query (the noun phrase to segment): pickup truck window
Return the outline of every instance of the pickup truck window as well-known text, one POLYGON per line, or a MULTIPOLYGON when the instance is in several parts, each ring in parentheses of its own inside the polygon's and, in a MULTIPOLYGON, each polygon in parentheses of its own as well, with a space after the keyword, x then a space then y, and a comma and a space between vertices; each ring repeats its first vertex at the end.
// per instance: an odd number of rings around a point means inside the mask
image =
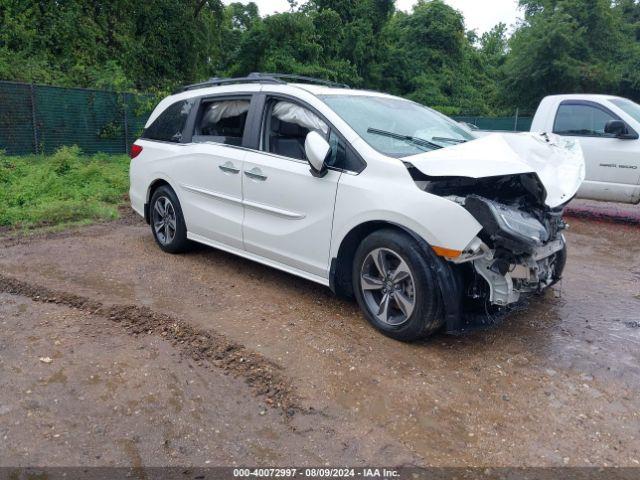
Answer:
POLYGON ((625 99, 614 98, 609 101, 621 109, 635 120, 640 123, 640 105, 632 101, 625 99))
POLYGON ((608 121, 617 119, 614 115, 599 107, 586 104, 577 104, 567 103, 559 106, 555 121, 553 132, 560 135, 608 137, 611 135, 605 133, 605 126, 608 121))

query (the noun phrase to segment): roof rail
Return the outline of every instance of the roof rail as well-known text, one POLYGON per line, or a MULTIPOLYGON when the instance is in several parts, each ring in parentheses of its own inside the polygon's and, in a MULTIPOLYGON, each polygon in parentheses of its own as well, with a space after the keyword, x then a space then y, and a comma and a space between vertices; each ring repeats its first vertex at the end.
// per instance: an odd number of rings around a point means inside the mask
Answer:
POLYGON ((260 75, 255 75, 253 73, 246 77, 226 78, 213 77, 203 82, 189 85, 182 87, 174 93, 176 93, 208 87, 239 83, 271 83, 284 84, 287 82, 273 78, 260 75))
POLYGON ((278 80, 291 80, 306 83, 330 86, 340 88, 351 88, 348 84, 312 77, 305 76, 292 74, 268 73, 259 73, 255 72, 250 74, 250 77, 255 76, 265 78, 272 78, 278 80))
POLYGON ((341 83, 310 77, 290 74, 266 73, 254 72, 245 77, 223 78, 213 77, 206 81, 182 87, 173 93, 178 93, 207 87, 241 83, 259 83, 282 84, 286 84, 287 80, 313 84, 323 85, 340 88, 350 88, 349 85, 341 83))

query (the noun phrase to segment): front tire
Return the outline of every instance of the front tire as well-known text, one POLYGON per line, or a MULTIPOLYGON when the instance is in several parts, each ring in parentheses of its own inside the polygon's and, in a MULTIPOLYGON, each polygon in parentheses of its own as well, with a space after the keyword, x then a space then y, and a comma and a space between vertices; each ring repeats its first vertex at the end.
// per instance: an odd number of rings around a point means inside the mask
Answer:
POLYGON ((150 204, 150 224, 155 241, 162 250, 169 253, 180 253, 188 250, 190 243, 186 236, 187 232, 186 226, 180 204, 174 191, 169 186, 163 185, 156 189, 152 196, 150 204))
POLYGON ((443 303, 433 266, 419 243, 407 234, 394 230, 384 230, 373 232, 362 241, 355 254, 352 277, 355 296, 367 320, 383 334, 400 341, 414 341, 431 335, 443 325, 443 303))

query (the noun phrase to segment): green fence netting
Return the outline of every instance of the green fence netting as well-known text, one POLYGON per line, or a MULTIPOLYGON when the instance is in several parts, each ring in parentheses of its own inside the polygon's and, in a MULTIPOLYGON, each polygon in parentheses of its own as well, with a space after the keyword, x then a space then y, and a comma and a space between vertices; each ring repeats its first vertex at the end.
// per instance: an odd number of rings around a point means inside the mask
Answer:
POLYGON ((64 145, 78 145, 85 153, 127 153, 130 145, 141 132, 151 109, 150 96, 137 94, 74 88, 33 85, 1 81, 0 86, 0 149, 11 155, 21 155, 35 153, 50 153, 64 145))
MULTIPOLYGON (((78 145, 85 153, 127 153, 130 145, 140 134, 154 104, 154 99, 149 95, 97 90, 36 85, 5 81, 0 81, 0 149, 11 155, 51 153, 63 145, 78 145)), ((529 130, 533 118, 526 116, 493 118, 470 116, 457 116, 456 120, 466 122, 484 130, 521 131, 529 130)))
POLYGON ((494 117, 460 116, 455 116, 454 119, 458 121, 464 122, 475 126, 482 130, 509 131, 529 131, 533 120, 532 116, 494 117))
POLYGON ((34 152, 35 144, 36 140, 34 136, 34 121, 31 108, 32 100, 32 88, 28 85, 4 82, 0 86, 0 149, 4 149, 6 153, 16 155, 34 152))

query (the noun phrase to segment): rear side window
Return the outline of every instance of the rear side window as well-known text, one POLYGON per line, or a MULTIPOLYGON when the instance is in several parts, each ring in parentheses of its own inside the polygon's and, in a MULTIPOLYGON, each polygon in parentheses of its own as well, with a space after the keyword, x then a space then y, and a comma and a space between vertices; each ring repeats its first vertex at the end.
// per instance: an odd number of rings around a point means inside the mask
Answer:
POLYGON ((192 99, 180 101, 173 104, 166 108, 150 126, 144 130, 142 138, 151 140, 155 140, 179 143, 181 141, 184 128, 188 117, 194 102, 192 99))
POLYGON ((605 126, 608 121, 618 119, 610 113, 602 109, 595 106, 583 104, 561 104, 558 110, 554 126, 554 133, 561 135, 580 136, 598 136, 598 137, 611 136, 605 133, 605 126))
POLYGON ((194 142, 210 142, 221 143, 231 145, 241 146, 244 134, 245 126, 250 105, 250 99, 229 99, 227 100, 209 100, 202 101, 196 122, 195 130, 192 140, 194 142))

